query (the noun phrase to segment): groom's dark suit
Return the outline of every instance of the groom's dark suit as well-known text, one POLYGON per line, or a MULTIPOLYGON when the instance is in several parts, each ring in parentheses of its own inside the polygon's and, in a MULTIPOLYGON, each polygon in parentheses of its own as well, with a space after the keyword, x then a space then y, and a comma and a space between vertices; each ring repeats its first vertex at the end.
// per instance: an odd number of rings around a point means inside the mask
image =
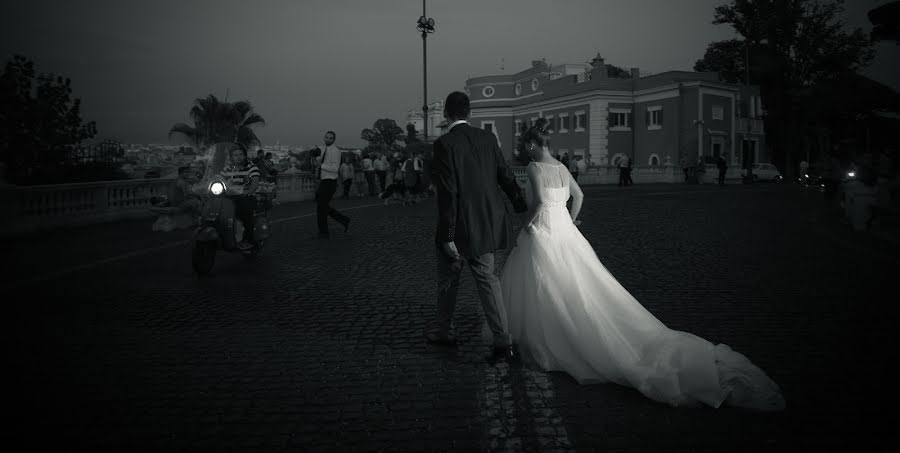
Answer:
POLYGON ((461 268, 452 265, 451 260, 443 250, 443 244, 453 242, 461 255, 469 264, 488 324, 493 334, 494 346, 508 346, 510 340, 505 324, 505 315, 499 281, 494 274, 494 252, 512 245, 513 233, 506 207, 498 186, 507 194, 517 212, 525 212, 527 208, 520 189, 512 172, 502 155, 495 136, 489 132, 459 122, 433 144, 432 179, 436 189, 439 215, 436 236, 438 283, 438 298, 435 335, 446 338, 451 328, 461 268))
POLYGON ((433 145, 434 157, 432 165, 432 177, 436 188, 439 215, 436 239, 437 243, 454 242, 463 257, 475 257, 509 247, 513 238, 513 230, 507 214, 507 209, 498 187, 502 188, 519 213, 527 210, 521 191, 511 170, 503 157, 494 134, 484 130, 472 127, 465 123, 460 123, 438 139, 433 145))

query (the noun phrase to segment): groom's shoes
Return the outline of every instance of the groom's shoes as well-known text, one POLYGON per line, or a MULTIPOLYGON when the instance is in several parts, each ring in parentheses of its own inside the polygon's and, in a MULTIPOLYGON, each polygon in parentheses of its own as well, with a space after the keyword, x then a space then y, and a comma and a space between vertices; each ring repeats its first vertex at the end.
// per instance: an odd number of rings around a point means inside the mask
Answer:
POLYGON ((486 360, 489 364, 497 364, 501 362, 506 362, 510 364, 514 364, 519 362, 519 357, 511 344, 506 346, 495 346, 492 351, 491 355, 488 356, 486 360))

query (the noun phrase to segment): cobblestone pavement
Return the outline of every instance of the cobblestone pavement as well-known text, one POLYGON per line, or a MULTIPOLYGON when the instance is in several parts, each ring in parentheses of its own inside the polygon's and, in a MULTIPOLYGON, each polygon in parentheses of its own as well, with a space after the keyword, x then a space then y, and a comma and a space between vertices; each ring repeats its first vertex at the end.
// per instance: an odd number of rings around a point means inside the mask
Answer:
POLYGON ((431 347, 421 335, 434 310, 433 203, 410 206, 370 206, 374 200, 338 201, 353 219, 351 234, 335 233, 330 241, 316 241, 312 203, 289 204, 276 211, 271 247, 253 264, 233 255, 220 255, 211 278, 197 279, 190 269, 189 232, 152 233, 146 220, 5 241, 3 251, 11 268, 3 280, 8 330, 9 413, 14 419, 9 440, 34 450, 139 451, 731 451, 803 451, 844 444, 870 451, 893 440, 894 374, 889 372, 895 318, 897 248, 847 233, 824 216, 817 196, 790 185, 726 186, 637 186, 627 188, 587 186, 582 229, 607 267, 649 310, 670 327, 729 345, 748 356, 783 387, 789 406, 784 413, 761 414, 726 408, 673 408, 650 401, 634 390, 612 384, 580 386, 565 374, 484 364, 489 345, 480 337, 482 319, 471 278, 463 277, 456 323, 462 343, 455 351, 431 347))

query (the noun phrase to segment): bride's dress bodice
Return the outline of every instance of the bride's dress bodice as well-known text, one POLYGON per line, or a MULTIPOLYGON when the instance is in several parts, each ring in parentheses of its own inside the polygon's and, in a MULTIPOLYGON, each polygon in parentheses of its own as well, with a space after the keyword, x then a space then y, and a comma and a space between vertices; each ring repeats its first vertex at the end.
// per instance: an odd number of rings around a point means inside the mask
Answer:
POLYGON ((526 199, 529 207, 537 210, 533 225, 536 229, 542 229, 549 232, 564 225, 573 226, 566 206, 570 196, 568 170, 562 165, 545 164, 538 162, 533 162, 528 165, 536 169, 541 185, 542 202, 540 206, 535 206, 536 200, 530 183, 526 191, 526 199))

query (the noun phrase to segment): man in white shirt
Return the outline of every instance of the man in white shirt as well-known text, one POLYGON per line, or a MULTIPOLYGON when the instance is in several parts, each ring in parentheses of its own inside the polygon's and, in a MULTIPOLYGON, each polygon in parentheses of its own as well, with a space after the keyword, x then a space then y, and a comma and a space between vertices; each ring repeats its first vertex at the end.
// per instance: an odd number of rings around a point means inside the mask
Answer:
POLYGON ((362 166, 365 178, 367 183, 369 196, 376 196, 375 177, 375 170, 371 156, 372 155, 366 154, 362 161, 362 166))
POLYGON ((341 150, 334 143, 337 135, 332 131, 328 131, 324 136, 325 146, 320 156, 315 159, 319 165, 319 185, 316 193, 319 239, 329 239, 328 220, 329 215, 344 226, 344 231, 348 233, 350 218, 344 215, 331 206, 331 202, 337 187, 337 181, 341 160, 341 150))

